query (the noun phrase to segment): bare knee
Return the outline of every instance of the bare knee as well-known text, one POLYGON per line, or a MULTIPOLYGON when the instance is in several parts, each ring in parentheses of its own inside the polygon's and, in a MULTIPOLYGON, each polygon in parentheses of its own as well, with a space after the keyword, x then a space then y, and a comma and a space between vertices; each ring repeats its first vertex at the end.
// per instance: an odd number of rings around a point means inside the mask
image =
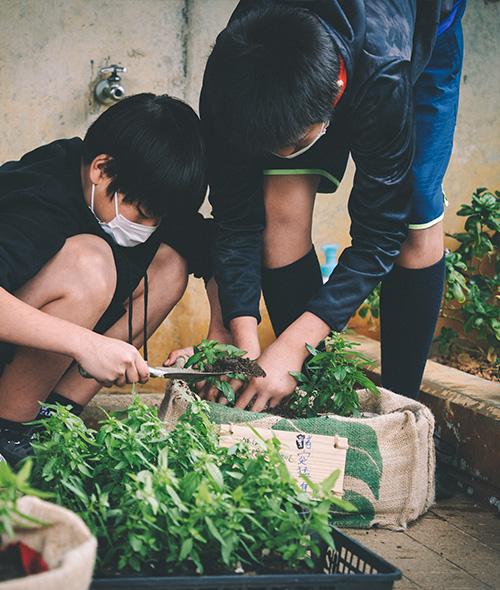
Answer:
POLYGON ((41 270, 35 277, 18 290, 15 296, 36 307, 41 308, 45 305, 63 299, 71 301, 74 305, 95 306, 105 309, 111 300, 116 286, 116 269, 111 248, 103 239, 93 235, 83 234, 68 238, 61 249, 41 270))
POLYGON ((400 254, 396 261, 397 264, 406 268, 425 268, 438 262, 443 256, 444 247, 443 228, 442 222, 425 229, 419 230, 410 230, 406 241, 403 243, 400 254))
POLYGON ((68 287, 71 291, 73 297, 78 296, 85 302, 89 303, 89 298, 97 298, 104 301, 112 299, 116 285, 116 268, 112 251, 109 245, 99 237, 91 235, 81 235, 69 239, 66 244, 69 248, 66 250, 67 262, 73 266, 71 273, 75 280, 74 284, 68 287))

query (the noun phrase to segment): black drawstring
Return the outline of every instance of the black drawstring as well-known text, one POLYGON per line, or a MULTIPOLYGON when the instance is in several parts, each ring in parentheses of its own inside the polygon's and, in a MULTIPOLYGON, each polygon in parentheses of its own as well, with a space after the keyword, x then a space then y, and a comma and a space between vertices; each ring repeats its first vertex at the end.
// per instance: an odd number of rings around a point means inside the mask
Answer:
POLYGON ((148 275, 146 270, 144 277, 144 322, 143 331, 144 337, 143 348, 143 352, 144 360, 148 363, 148 357, 147 340, 148 342, 147 333, 148 306, 148 275))
POLYGON ((133 315, 133 295, 132 292, 129 296, 129 305, 128 326, 128 340, 129 344, 133 345, 133 327, 132 323, 133 315))

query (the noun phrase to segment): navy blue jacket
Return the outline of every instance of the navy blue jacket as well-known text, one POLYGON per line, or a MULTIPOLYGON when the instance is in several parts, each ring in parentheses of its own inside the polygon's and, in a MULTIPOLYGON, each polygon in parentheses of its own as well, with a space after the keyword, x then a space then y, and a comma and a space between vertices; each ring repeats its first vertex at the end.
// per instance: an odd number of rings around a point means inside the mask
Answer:
MULTIPOLYGON (((452 2, 436 0, 262 0, 262 4, 277 3, 306 8, 322 20, 339 48, 346 67, 347 79, 345 91, 337 105, 327 136, 340 138, 331 151, 343 164, 338 179, 343 176, 349 153, 355 162, 356 172, 349 202, 351 245, 343 251, 329 280, 309 303, 306 309, 324 320, 333 330, 340 331, 365 298, 391 269, 407 234, 407 222, 412 196, 412 168, 415 140, 413 102, 413 85, 430 58, 439 22, 451 7, 452 2), (335 133, 335 125, 342 125, 342 133, 335 133)), ((238 152, 219 134, 202 88, 200 111, 205 131, 209 157, 210 199, 216 224, 214 267, 225 323, 236 317, 253 316, 259 319, 261 247, 261 233, 265 225, 262 182, 263 161, 238 152)), ((231 19, 256 6, 256 0, 241 0, 231 19)))

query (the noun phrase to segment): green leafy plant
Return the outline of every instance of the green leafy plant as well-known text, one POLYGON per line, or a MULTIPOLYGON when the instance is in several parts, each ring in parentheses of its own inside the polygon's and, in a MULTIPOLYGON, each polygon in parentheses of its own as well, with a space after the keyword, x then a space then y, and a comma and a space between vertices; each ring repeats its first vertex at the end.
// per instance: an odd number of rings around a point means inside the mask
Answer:
MULTIPOLYGON (((470 204, 463 204, 456 215, 466 217, 464 231, 446 235, 460 243, 454 252, 446 251, 446 272, 444 296, 440 316, 456 324, 456 329, 444 325, 435 339, 440 355, 454 355, 463 351, 477 356, 484 361, 500 367, 500 191, 491 192, 484 188, 479 188, 473 193, 470 204)), ((379 287, 377 287, 365 301, 358 311, 361 317, 369 317, 373 323, 379 316, 379 287)))
POLYGON ((372 381, 364 374, 363 369, 376 365, 354 350, 359 344, 346 339, 344 335, 353 331, 348 331, 341 333, 332 332, 330 336, 323 341, 324 349, 306 346, 311 356, 306 362, 304 372, 289 372, 297 380, 298 388, 287 403, 293 411, 299 415, 307 418, 316 416, 321 413, 333 413, 345 416, 353 415, 358 416, 359 398, 355 388, 364 387, 377 396, 378 390, 372 381))
MULTIPOLYGON (((241 357, 247 353, 234 346, 225 344, 221 344, 217 341, 207 340, 202 340, 200 344, 194 346, 194 353, 187 361, 185 365, 186 368, 192 367, 199 370, 204 371, 218 360, 241 357)), ((217 376, 208 376, 205 380, 214 386, 227 398, 230 403, 234 403, 235 399, 235 392, 230 382, 217 376)), ((242 373, 227 373, 228 378, 237 380, 248 381, 248 378, 242 373)))
POLYGON ((478 354, 492 364, 496 363, 500 356, 500 191, 492 193, 481 187, 473 194, 470 205, 462 205, 457 215, 465 217, 464 232, 447 235, 460 242, 458 248, 446 256, 446 277, 444 299, 440 317, 454 321, 462 329, 458 331, 444 326, 436 340, 440 354, 458 352, 462 350, 478 354))
POLYGON ((308 538, 310 533, 316 533, 332 546, 328 513, 333 504, 346 509, 354 509, 351 504, 335 497, 331 491, 337 472, 320 485, 309 483, 315 493, 314 497, 305 494, 295 479, 291 477, 281 456, 277 439, 262 442, 262 453, 242 443, 226 448, 219 445, 219 428, 208 419, 209 405, 198 399, 194 400, 171 432, 167 433, 155 410, 145 406, 137 397, 125 413, 108 415, 98 432, 87 428, 82 421, 60 406, 44 423, 46 431, 35 445, 37 483, 44 488, 53 490, 57 504, 69 506, 82 517, 99 540, 99 566, 128 571, 154 572, 156 576, 177 573, 209 573, 217 569, 253 568, 265 559, 266 554, 277 555, 292 566, 302 563, 312 566, 312 556, 319 554, 317 542, 308 538))
POLYGON ((5 460, 0 460, 0 534, 7 533, 10 538, 14 538, 14 527, 29 527, 31 524, 44 525, 48 524, 24 514, 18 509, 17 502, 22 495, 30 495, 45 498, 51 497, 52 494, 33 489, 30 485, 29 481, 32 467, 32 460, 25 461, 20 470, 16 473, 11 469, 5 460))

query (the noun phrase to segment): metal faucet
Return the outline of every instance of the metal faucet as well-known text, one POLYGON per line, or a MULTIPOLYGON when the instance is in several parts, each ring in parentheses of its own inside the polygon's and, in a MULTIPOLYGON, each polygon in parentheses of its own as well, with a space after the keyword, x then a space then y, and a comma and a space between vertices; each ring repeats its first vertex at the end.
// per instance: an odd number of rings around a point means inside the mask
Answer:
POLYGON ((95 96, 97 100, 104 104, 111 104, 119 101, 125 97, 125 91, 121 83, 121 77, 117 74, 128 71, 125 67, 121 67, 117 65, 111 65, 111 66, 100 68, 100 74, 110 73, 109 77, 102 80, 96 85, 95 92, 95 96))

